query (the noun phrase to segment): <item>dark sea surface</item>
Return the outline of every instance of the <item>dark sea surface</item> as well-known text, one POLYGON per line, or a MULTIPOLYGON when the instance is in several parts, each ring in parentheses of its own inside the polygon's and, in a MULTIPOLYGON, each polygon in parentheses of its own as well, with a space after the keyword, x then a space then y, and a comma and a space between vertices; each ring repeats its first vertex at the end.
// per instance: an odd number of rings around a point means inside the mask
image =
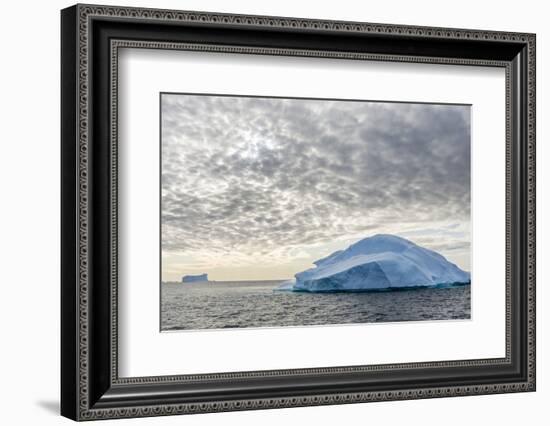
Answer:
POLYGON ((470 319, 470 285, 447 288, 428 288, 396 291, 349 293, 313 293, 272 291, 283 281, 247 281, 239 282, 161 283, 161 329, 165 331, 170 330, 184 330, 318 325, 384 322, 433 320, 470 319))

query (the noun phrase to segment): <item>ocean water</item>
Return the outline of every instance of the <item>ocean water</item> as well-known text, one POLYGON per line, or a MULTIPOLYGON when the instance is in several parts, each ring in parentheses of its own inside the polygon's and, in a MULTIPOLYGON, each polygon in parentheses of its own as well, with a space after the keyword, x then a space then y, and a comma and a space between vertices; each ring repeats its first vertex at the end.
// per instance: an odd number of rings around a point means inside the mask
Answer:
POLYGON ((161 283, 161 329, 165 331, 172 330, 222 329, 231 328, 300 326, 338 324, 385 322, 435 320, 470 319, 470 285, 442 288, 420 289, 384 292, 335 293, 276 292, 272 290, 284 281, 239 282, 161 283))

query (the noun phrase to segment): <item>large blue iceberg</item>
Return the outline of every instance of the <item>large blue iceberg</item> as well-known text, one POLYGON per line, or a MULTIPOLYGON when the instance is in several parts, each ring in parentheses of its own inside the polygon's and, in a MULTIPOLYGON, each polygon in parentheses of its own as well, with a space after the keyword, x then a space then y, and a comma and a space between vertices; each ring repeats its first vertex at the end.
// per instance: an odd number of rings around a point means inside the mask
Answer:
POLYGON ((208 280, 208 276, 205 272, 204 274, 196 275, 186 275, 182 277, 182 282, 184 283, 197 282, 207 282, 208 280))
POLYGON ((277 290, 317 292, 360 291, 377 291, 423 287, 446 286, 470 283, 470 273, 464 271, 434 251, 421 247, 410 241, 400 237, 392 235, 379 234, 359 241, 344 250, 337 251, 326 257, 315 262, 315 267, 296 274, 295 279, 283 283, 277 290))

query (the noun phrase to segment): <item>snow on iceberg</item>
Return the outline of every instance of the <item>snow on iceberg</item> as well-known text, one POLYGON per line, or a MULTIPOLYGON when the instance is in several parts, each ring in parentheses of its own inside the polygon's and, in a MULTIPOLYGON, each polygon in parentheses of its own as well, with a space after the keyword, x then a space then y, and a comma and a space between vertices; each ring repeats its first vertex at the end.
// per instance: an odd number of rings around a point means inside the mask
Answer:
POLYGON ((387 290, 420 287, 444 286, 470 283, 470 273, 464 271, 434 251, 421 247, 410 241, 397 236, 380 234, 360 240, 346 249, 335 252, 325 258, 315 261, 315 267, 296 274, 295 279, 282 284, 277 290, 316 292, 361 291, 387 290))

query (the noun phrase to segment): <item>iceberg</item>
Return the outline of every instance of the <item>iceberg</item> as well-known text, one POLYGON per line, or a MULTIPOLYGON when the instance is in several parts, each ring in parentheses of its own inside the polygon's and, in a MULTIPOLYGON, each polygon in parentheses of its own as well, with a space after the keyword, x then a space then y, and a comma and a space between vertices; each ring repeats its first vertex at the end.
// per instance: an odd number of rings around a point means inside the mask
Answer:
POLYGON ((359 241, 344 250, 337 251, 324 258, 314 262, 315 267, 296 274, 294 280, 284 282, 276 290, 283 291, 322 292, 359 291, 383 291, 422 287, 440 287, 470 284, 470 272, 464 271, 441 255, 396 235, 379 234, 359 241))
POLYGON ((205 272, 204 274, 196 275, 186 275, 182 277, 182 282, 184 283, 197 282, 207 282, 208 280, 208 276, 205 272))

